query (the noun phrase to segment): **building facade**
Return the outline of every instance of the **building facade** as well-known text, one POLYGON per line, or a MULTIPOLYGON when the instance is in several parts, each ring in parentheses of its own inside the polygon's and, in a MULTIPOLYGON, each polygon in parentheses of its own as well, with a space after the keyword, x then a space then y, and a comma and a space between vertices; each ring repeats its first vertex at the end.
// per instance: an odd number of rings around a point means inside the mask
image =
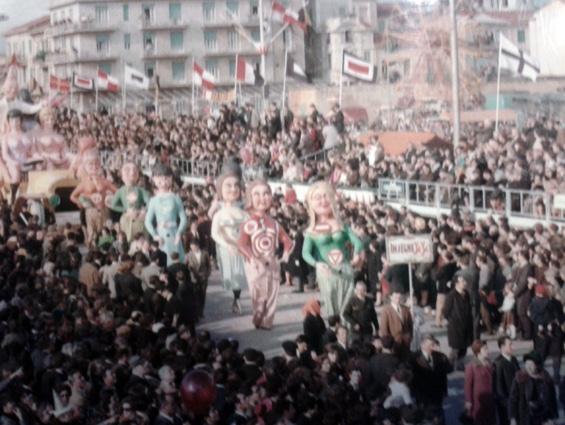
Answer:
POLYGON ((565 34, 563 27, 565 20, 565 1, 559 0, 555 0, 535 13, 532 17, 529 23, 530 45, 530 52, 532 57, 539 63, 540 67, 541 76, 552 77, 565 77, 565 34))

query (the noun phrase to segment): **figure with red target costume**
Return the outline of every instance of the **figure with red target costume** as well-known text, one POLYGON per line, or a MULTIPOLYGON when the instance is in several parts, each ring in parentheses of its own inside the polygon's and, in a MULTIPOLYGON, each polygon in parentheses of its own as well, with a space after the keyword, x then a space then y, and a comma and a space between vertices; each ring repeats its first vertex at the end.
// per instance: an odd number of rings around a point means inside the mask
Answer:
POLYGON ((306 200, 310 221, 305 233, 302 255, 305 261, 316 269, 316 276, 324 306, 325 316, 341 315, 354 290, 354 275, 353 268, 362 262, 363 244, 350 228, 342 223, 339 217, 335 190, 328 182, 317 182, 310 187, 306 195, 306 200))
POLYGON ((245 259, 245 268, 253 310, 253 324, 258 329, 271 329, 273 325, 280 283, 280 261, 277 257, 276 252, 280 242, 284 247, 282 260, 285 262, 292 250, 293 244, 287 233, 278 222, 267 214, 272 204, 272 192, 270 186, 263 180, 255 180, 248 185, 246 193, 248 209, 250 216, 241 226, 238 247, 245 259))

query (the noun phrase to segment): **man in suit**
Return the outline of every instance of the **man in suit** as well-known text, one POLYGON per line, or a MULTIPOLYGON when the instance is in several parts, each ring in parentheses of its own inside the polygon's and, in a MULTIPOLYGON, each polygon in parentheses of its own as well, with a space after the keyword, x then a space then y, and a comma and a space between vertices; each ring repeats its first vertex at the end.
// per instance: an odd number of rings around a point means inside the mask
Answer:
POLYGON ((394 342, 393 338, 389 336, 381 337, 382 346, 382 350, 374 354, 369 361, 368 372, 368 380, 366 388, 367 392, 367 397, 372 400, 384 394, 387 389, 391 376, 396 370, 400 362, 398 358, 393 353, 394 342))
POLYGON ((456 280, 460 276, 464 278, 467 283, 466 289, 470 297, 472 317, 473 331, 473 339, 480 339, 480 303, 479 280, 480 277, 479 272, 471 260, 471 254, 467 251, 460 251, 456 253, 456 259, 459 270, 455 273, 454 280, 456 280))
POLYGON ((431 335, 426 335, 422 340, 419 351, 415 353, 412 359, 413 381, 414 395, 418 403, 432 414, 440 423, 444 423, 443 410, 443 401, 447 393, 447 386, 448 382, 447 375, 453 370, 449 361, 446 355, 436 349, 439 345, 437 340, 431 335))
POLYGON ((360 339, 370 341, 374 335, 378 332, 379 326, 373 300, 367 297, 367 289, 366 285, 362 280, 356 283, 354 294, 348 302, 344 310, 344 318, 351 326, 353 340, 360 339))
POLYGON ((508 414, 510 393, 515 376, 520 369, 519 363, 513 355, 513 349, 511 337, 503 336, 499 338, 498 343, 500 354, 494 361, 494 391, 500 425, 510 425, 508 414))
POLYGON ((411 315, 409 309, 401 303, 403 295, 398 287, 392 293, 389 305, 385 306, 382 311, 379 322, 380 326, 379 332, 381 337, 387 336, 391 336, 395 342, 395 350, 400 358, 404 359, 410 354, 410 344, 412 339, 413 329, 413 324, 411 315))
POLYGON ((534 276, 534 270, 532 266, 529 262, 529 255, 527 250, 521 250, 517 255, 517 259, 518 267, 513 274, 513 278, 515 285, 514 295, 516 300, 516 311, 518 319, 518 324, 522 333, 522 339, 527 340, 532 339, 532 324, 530 319, 528 316, 528 310, 532 295, 532 289, 533 285, 529 282, 528 278, 534 276))
POLYGON ((448 344, 451 349, 450 358, 455 369, 463 370, 463 359, 469 346, 470 346, 473 339, 473 329, 471 303, 467 289, 468 281, 462 276, 457 276, 455 283, 455 287, 447 296, 443 311, 444 318, 448 321, 448 344))
POLYGON ((211 271, 210 257, 207 252, 203 251, 200 247, 198 241, 194 239, 190 241, 190 250, 187 257, 188 267, 191 273, 192 279, 195 287, 195 291, 197 299, 198 313, 197 317, 202 319, 204 310, 206 291, 207 291, 208 281, 211 271))
POLYGON ((160 408, 158 416, 154 419, 153 425, 182 425, 182 420, 177 414, 177 408, 175 404, 174 399, 171 395, 165 395, 162 399, 160 404, 160 408))
POLYGON ((176 277, 179 272, 183 272, 184 276, 190 278, 190 271, 188 267, 184 262, 180 262, 180 255, 176 252, 171 252, 171 264, 165 269, 169 286, 170 292, 176 293, 179 283, 176 277))

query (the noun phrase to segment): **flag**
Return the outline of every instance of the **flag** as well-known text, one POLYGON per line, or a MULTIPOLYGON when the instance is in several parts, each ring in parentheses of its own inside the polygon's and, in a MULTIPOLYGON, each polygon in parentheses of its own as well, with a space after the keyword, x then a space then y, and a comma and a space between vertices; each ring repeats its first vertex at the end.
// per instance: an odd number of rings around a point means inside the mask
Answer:
POLYGON ((75 87, 86 90, 93 90, 94 88, 94 79, 90 79, 88 78, 82 77, 76 74, 73 74, 73 83, 74 87, 75 87))
POLYGON ((306 82, 309 82, 310 80, 306 73, 298 64, 294 62, 293 58, 289 55, 287 59, 287 64, 286 75, 293 78, 306 82))
POLYGON ((343 53, 342 70, 343 74, 351 77, 370 82, 373 81, 374 75, 374 65, 370 62, 364 61, 344 51, 343 53))
POLYGON ((56 76, 52 75, 50 75, 50 80, 49 84, 51 89, 65 94, 70 92, 70 84, 69 80, 65 79, 61 79, 56 76))
POLYGON ((120 88, 118 80, 116 78, 112 77, 103 71, 99 69, 97 75, 97 90, 106 90, 115 93, 119 92, 120 88))
POLYGON ((260 85, 263 80, 259 73, 255 69, 253 66, 240 57, 238 57, 236 67, 236 80, 245 84, 256 85, 260 85))
POLYGON ((143 89, 148 90, 149 88, 149 78, 143 73, 133 68, 126 65, 125 68, 125 76, 124 81, 126 85, 134 86, 139 89, 143 89))
POLYGON ((202 68, 201 66, 194 62, 193 69, 193 80, 196 85, 201 86, 205 89, 210 91, 216 89, 215 83, 215 79, 213 75, 207 71, 202 68))
POLYGON ((274 21, 284 23, 290 25, 294 25, 298 27, 304 31, 306 31, 307 27, 305 20, 305 14, 293 10, 285 7, 284 5, 274 0, 272 3, 272 18, 274 21))
POLYGON ((521 49, 516 46, 500 33, 500 43, 499 66, 502 68, 511 70, 515 74, 528 78, 535 81, 540 73, 539 65, 528 55, 521 49))

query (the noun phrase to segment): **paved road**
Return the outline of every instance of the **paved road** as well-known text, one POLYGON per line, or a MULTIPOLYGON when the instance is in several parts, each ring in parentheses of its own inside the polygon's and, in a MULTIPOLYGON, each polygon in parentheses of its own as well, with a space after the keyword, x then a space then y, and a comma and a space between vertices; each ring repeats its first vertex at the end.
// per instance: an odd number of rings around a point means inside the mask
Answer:
MULTIPOLYGON (((262 350, 268 358, 282 353, 281 343, 287 339, 293 339, 302 332, 302 307, 308 298, 319 296, 318 292, 309 292, 301 294, 292 293, 292 288, 284 286, 280 288, 277 313, 275 319, 275 325, 271 331, 257 330, 253 327, 251 320, 251 306, 248 292, 244 290, 242 294, 242 315, 237 315, 231 312, 232 294, 224 290, 219 283, 219 276, 216 270, 211 277, 208 289, 204 320, 199 324, 198 329, 208 329, 216 339, 233 337, 239 340, 241 350, 250 347, 262 350)), ((447 424, 456 424, 463 405, 463 386, 464 376, 462 372, 457 372, 450 375, 449 380, 449 393, 444 406, 446 413, 447 424)), ((449 352, 445 329, 438 329, 431 326, 433 322, 432 317, 428 315, 422 333, 430 332, 436 335, 444 352, 449 352)), ((516 354, 520 360, 524 354, 532 349, 531 343, 516 341, 514 345, 516 354)), ((497 351, 496 336, 486 337, 489 348, 494 357, 497 351)))

